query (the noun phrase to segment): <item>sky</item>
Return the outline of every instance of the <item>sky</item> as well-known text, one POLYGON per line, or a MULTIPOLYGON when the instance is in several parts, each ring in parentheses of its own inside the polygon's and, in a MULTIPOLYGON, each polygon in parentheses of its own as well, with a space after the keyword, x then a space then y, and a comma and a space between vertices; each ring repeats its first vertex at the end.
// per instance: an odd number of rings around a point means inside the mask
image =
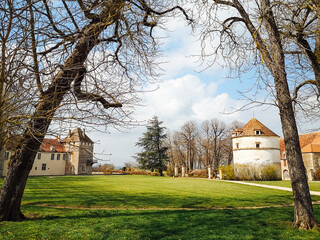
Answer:
MULTIPOLYGON (((216 64, 206 70, 199 64, 198 57, 192 57, 200 54, 201 48, 198 37, 191 34, 191 28, 182 21, 171 21, 167 25, 170 31, 158 31, 157 34, 163 36, 161 48, 163 52, 163 57, 160 62, 165 62, 160 66, 164 70, 158 84, 148 85, 145 88, 146 92, 142 94, 142 103, 144 106, 136 109, 135 114, 135 118, 139 121, 147 121, 155 115, 163 122, 163 126, 173 131, 179 131, 181 127, 186 121, 194 120, 200 123, 205 120, 216 118, 223 121, 228 124, 235 120, 247 123, 251 118, 255 117, 265 125, 280 136, 282 136, 279 114, 277 108, 268 106, 255 107, 245 111, 235 111, 243 106, 245 102, 238 90, 243 91, 250 89, 253 85, 253 80, 250 74, 244 75, 239 79, 228 78, 228 69, 222 67, 216 64)), ((96 156, 101 164, 107 163, 111 163, 118 167, 124 166, 124 162, 134 162, 133 156, 141 150, 134 145, 146 130, 146 126, 140 126, 123 132, 113 129, 109 129, 110 133, 92 132, 87 133, 91 139, 95 142, 94 151, 96 156)), ((301 132, 306 130, 305 126, 300 126, 301 132)), ((313 128, 318 128, 318 126, 313 126, 313 128)))

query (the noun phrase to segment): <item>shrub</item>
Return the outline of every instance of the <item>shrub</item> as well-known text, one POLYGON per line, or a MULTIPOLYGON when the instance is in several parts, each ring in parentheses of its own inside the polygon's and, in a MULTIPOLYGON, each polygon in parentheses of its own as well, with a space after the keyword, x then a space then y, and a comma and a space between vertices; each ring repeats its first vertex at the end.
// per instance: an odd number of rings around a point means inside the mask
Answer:
POLYGON ((227 180, 234 180, 235 178, 234 166, 232 165, 226 165, 228 166, 223 166, 219 167, 219 171, 220 169, 222 173, 222 179, 227 180))
POLYGON ((174 169, 172 172, 172 168, 170 168, 168 167, 166 171, 163 172, 164 176, 169 177, 173 177, 174 175, 174 169))
POLYGON ((281 174, 279 170, 278 170, 276 166, 272 165, 267 165, 263 167, 261 171, 262 179, 262 180, 269 181, 276 180, 280 180, 281 178, 281 174))
POLYGON ((235 179, 238 180, 243 180, 241 181, 250 180, 260 180, 259 177, 259 175, 256 169, 255 169, 256 167, 250 164, 235 164, 234 171, 235 175, 235 179))
POLYGON ((315 173, 315 178, 316 180, 320 180, 320 168, 318 168, 315 173))
POLYGON ((253 180, 260 181, 264 180, 265 181, 276 180, 280 180, 281 178, 281 173, 279 169, 278 169, 276 165, 264 165, 244 164, 236 164, 235 167, 235 178, 238 180, 253 180))
POLYGON ((197 178, 208 178, 208 173, 207 169, 200 169, 198 170, 199 169, 192 171, 189 175, 189 176, 197 178))

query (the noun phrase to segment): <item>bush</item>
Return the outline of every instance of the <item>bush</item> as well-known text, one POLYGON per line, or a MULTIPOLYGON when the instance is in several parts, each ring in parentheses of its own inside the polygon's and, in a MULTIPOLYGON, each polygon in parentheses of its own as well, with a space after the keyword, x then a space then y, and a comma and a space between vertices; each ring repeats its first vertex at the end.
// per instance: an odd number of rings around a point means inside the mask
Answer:
POLYGON ((207 169, 202 169, 204 170, 195 170, 191 172, 189 176, 197 178, 208 178, 208 173, 207 169))
POLYGON ((320 180, 320 168, 318 168, 315 173, 315 178, 316 180, 320 180))
POLYGON ((166 171, 163 172, 164 176, 169 177, 173 177, 174 175, 174 169, 172 172, 172 168, 170 168, 168 167, 166 171))
POLYGON ((235 180, 235 176, 234 167, 233 165, 226 165, 228 166, 223 166, 219 167, 219 171, 220 169, 222 173, 222 176, 219 176, 224 180, 235 180))
POLYGON ((278 169, 276 165, 263 165, 243 164, 235 164, 235 178, 238 180, 252 180, 261 181, 280 180, 281 178, 281 173, 279 169, 278 169))
POLYGON ((235 178, 236 180, 240 180, 244 181, 249 180, 262 180, 260 179, 259 178, 259 173, 258 175, 254 165, 248 164, 235 164, 234 166, 234 170, 235 178))
POLYGON ((276 166, 272 165, 267 165, 263 167, 261 171, 262 179, 262 180, 267 181, 280 180, 281 178, 281 174, 279 170, 278 170, 276 166))

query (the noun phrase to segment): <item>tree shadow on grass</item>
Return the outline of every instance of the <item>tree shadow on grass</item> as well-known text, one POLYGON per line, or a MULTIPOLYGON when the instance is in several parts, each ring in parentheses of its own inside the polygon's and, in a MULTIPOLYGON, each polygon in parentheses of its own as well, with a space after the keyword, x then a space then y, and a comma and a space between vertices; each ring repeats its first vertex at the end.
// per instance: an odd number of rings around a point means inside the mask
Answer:
MULTIPOLYGON (((301 231, 294 229, 291 225, 293 218, 293 207, 241 210, 237 209, 217 210, 109 210, 86 210, 64 209, 52 209, 48 208, 36 209, 34 206, 26 207, 26 211, 39 212, 44 215, 26 222, 36 225, 39 222, 53 223, 65 231, 65 236, 68 236, 69 232, 64 226, 72 226, 83 232, 92 231, 95 237, 91 239, 121 239, 125 238, 132 239, 240 239, 319 239, 320 235, 319 230, 311 231, 301 231)), ((316 207, 316 216, 320 215, 320 208, 316 207)), ((48 228, 47 231, 53 231, 48 228)))
POLYGON ((123 193, 105 194, 101 194, 94 192, 90 193, 78 191, 80 192, 68 195, 68 197, 56 195, 48 195, 44 198, 30 198, 24 197, 23 200, 24 204, 44 205, 51 206, 57 206, 62 205, 67 206, 92 207, 128 208, 167 208, 165 207, 174 208, 201 208, 224 207, 237 208, 235 207, 258 206, 265 206, 279 204, 284 204, 292 203, 291 195, 286 195, 266 196, 258 198, 254 202, 251 198, 228 196, 218 196, 214 197, 200 196, 170 195, 162 194, 127 194, 123 193))

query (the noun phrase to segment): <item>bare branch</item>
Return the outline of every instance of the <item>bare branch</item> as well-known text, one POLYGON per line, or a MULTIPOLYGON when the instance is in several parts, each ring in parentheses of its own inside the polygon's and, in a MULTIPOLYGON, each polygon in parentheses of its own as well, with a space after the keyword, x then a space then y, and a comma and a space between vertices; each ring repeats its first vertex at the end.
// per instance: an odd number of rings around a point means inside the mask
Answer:
POLYGON ((110 95, 109 96, 114 102, 115 103, 111 103, 106 100, 101 96, 97 94, 91 93, 86 93, 81 91, 81 85, 82 81, 84 78, 86 73, 86 69, 84 67, 82 68, 81 68, 75 78, 74 89, 75 96, 76 96, 78 100, 89 100, 101 103, 105 109, 111 108, 117 108, 122 107, 122 104, 118 102, 110 95))
POLYGON ((317 82, 314 80, 307 80, 303 82, 298 85, 294 90, 293 94, 292 101, 296 101, 296 100, 298 96, 298 92, 300 89, 301 88, 306 85, 310 85, 309 84, 317 86, 317 82))

